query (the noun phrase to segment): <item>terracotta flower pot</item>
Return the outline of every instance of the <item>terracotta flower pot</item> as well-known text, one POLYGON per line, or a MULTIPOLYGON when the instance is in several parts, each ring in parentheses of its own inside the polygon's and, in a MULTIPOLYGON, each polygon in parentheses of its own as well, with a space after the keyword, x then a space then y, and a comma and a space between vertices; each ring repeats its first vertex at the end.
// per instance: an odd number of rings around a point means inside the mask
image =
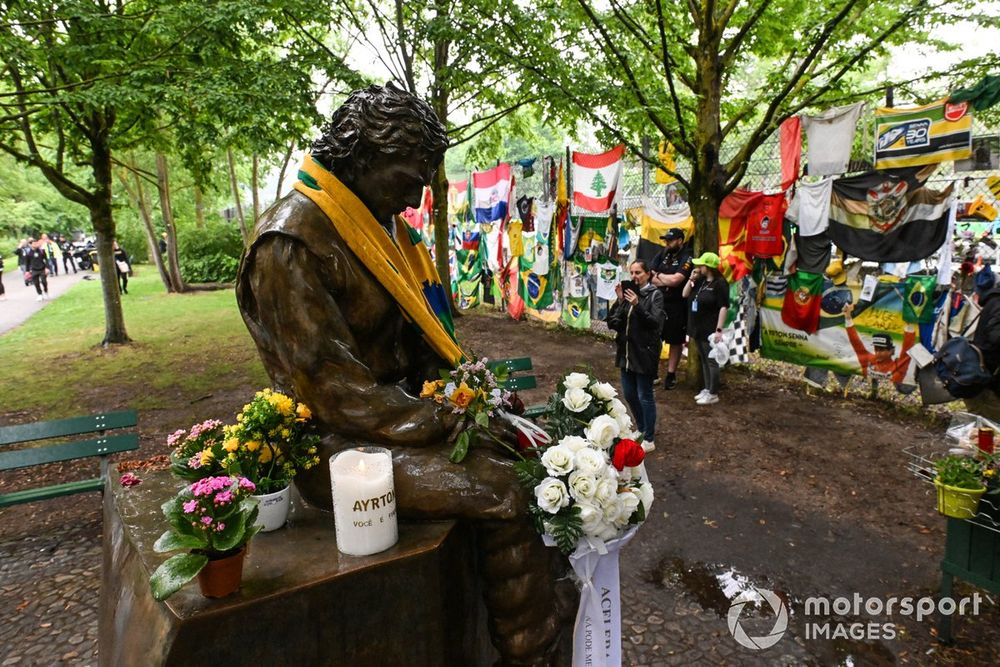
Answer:
POLYGON ((244 561, 247 549, 243 548, 234 555, 210 560, 198 574, 198 579, 201 592, 203 596, 211 598, 219 598, 227 596, 240 588, 244 561))

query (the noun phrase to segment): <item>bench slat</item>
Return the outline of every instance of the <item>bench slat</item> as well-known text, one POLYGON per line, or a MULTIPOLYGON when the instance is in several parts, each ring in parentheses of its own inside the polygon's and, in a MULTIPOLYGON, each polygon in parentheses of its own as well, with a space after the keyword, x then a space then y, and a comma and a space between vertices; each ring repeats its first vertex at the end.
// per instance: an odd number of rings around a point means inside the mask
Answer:
POLYGON ((527 418, 532 418, 540 416, 548 413, 548 408, 547 404, 539 404, 526 407, 525 411, 523 416, 527 418))
POLYGON ((109 454, 137 449, 139 445, 137 433, 106 436, 102 438, 52 445, 45 445, 17 450, 0 452, 0 470, 12 469, 42 464, 109 454))
POLYGON ((502 360, 496 360, 488 364, 489 369, 494 369, 505 366, 509 372, 514 372, 531 370, 533 367, 531 357, 524 357, 522 358, 518 358, 502 360))
POLYGON ((106 430, 135 427, 137 423, 137 412, 133 410, 123 411, 34 423, 0 427, 0 445, 16 444, 30 441, 90 433, 106 430))
POLYGON ((99 478, 94 478, 65 483, 37 489, 29 489, 0 495, 0 508, 38 500, 42 500, 89 491, 101 491, 104 487, 104 482, 99 478))
POLYGON ((518 376, 514 377, 508 378, 504 384, 505 388, 511 391, 519 391, 533 389, 537 387, 536 378, 533 376, 518 376))

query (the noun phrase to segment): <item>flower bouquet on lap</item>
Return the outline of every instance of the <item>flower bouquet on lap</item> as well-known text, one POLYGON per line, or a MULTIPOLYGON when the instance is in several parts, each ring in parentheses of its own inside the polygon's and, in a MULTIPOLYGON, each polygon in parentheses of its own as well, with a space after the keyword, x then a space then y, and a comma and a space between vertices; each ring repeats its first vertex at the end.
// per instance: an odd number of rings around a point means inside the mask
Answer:
POLYGON ((221 589, 213 588, 214 582, 208 577, 202 577, 203 591, 211 597, 221 597, 238 588, 245 546, 259 529, 255 524, 258 512, 257 501, 249 496, 255 491, 255 485, 244 477, 214 476, 198 480, 181 490, 175 497, 161 506, 170 526, 155 543, 154 548, 158 553, 188 549, 187 553, 174 555, 158 567, 151 577, 150 582, 154 598, 158 600, 166 599, 199 574, 212 562, 236 559, 238 567, 233 588, 233 577, 221 589))

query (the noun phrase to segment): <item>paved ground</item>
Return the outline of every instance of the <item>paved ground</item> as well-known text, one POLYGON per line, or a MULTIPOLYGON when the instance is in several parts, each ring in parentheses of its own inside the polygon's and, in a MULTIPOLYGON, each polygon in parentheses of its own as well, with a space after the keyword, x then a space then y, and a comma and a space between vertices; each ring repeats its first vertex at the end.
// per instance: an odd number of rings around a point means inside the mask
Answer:
MULTIPOLYGON (((0 334, 12 329, 25 321, 32 315, 47 305, 50 301, 36 301, 36 292, 33 285, 25 287, 21 278, 20 272, 15 268, 11 271, 4 271, 3 278, 7 299, 0 302, 0 334)), ((99 275, 95 273, 82 271, 75 274, 71 273, 68 275, 61 273, 57 276, 49 276, 48 281, 50 300, 58 297, 67 291, 70 287, 86 277, 90 279, 99 280, 99 275)))

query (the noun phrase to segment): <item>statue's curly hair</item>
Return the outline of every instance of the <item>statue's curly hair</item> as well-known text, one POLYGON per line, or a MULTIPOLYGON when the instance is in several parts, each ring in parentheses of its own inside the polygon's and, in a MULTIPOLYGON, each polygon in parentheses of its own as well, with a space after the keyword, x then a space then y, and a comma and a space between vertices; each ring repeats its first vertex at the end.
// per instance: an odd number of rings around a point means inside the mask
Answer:
POLYGON ((404 156, 415 151, 429 158, 442 156, 448 144, 446 130, 430 106, 424 101, 389 82, 384 86, 373 85, 353 92, 322 129, 322 136, 312 144, 311 156, 335 174, 349 176, 363 172, 376 154, 404 156))

